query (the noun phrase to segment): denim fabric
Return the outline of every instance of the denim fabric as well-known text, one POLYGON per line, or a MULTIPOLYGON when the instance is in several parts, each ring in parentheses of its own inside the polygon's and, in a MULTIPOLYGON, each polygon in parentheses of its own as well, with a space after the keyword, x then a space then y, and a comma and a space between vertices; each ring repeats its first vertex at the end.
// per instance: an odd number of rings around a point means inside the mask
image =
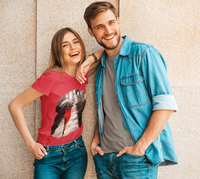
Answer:
MULTIPOLYGON (((167 74, 167 64, 157 49, 151 45, 131 41, 126 35, 124 41, 118 54, 114 62, 115 78, 115 82, 117 94, 117 98, 122 116, 125 129, 131 134, 135 142, 137 142, 145 130, 153 111, 156 110, 172 110, 177 111, 177 106, 171 88, 167 74)), ((156 139, 147 149, 145 154, 150 162, 155 165, 162 163, 162 165, 174 164, 178 162, 175 150, 171 131, 168 122, 164 129, 156 139)), ((99 127, 100 137, 102 137, 104 126, 104 115, 102 103, 103 82, 104 78, 106 54, 105 51, 102 56, 101 62, 97 69, 96 76, 95 89, 98 111, 99 127)))
POLYGON ((98 179, 125 179, 129 178, 142 179, 155 179, 157 178, 157 174, 158 166, 155 166, 150 163, 145 155, 141 156, 133 155, 125 153, 120 157, 116 157, 117 153, 108 153, 101 156, 97 153, 93 158, 95 164, 95 168, 97 176, 98 179))
POLYGON ((35 168, 34 173, 34 179, 83 179, 86 171, 87 163, 87 154, 84 142, 81 135, 80 137, 69 143, 57 146, 44 146, 47 151, 47 155, 45 156, 40 160, 35 159, 35 163, 34 164, 35 168))

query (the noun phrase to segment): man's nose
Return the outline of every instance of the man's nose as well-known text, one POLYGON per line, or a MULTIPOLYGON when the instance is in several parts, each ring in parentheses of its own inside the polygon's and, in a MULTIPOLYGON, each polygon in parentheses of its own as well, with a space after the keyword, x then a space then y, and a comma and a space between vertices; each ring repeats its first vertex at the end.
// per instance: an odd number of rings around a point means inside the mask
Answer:
POLYGON ((105 26, 105 34, 111 34, 112 30, 111 29, 109 26, 105 26))

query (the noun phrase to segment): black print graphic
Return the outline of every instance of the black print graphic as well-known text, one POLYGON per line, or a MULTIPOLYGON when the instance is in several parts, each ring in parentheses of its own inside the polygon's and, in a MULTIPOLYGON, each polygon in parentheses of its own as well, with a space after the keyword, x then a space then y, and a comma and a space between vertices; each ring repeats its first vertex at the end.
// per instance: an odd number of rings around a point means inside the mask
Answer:
POLYGON ((61 137, 65 136, 77 129, 81 126, 82 114, 83 110, 85 106, 86 100, 86 96, 83 90, 80 91, 75 89, 76 90, 71 91, 64 96, 60 98, 60 99, 57 104, 56 108, 56 112, 58 113, 55 118, 54 123, 51 129, 51 135, 58 138, 61 137))

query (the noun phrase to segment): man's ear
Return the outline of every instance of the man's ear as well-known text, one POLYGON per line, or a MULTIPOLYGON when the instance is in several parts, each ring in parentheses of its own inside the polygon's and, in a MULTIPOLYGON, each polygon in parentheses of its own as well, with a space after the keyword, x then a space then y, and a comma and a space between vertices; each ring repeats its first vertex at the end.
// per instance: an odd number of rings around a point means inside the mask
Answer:
POLYGON ((120 27, 120 21, 119 17, 117 17, 117 21, 120 27))
POLYGON ((92 29, 91 30, 88 26, 88 31, 91 36, 94 37, 94 35, 92 29))

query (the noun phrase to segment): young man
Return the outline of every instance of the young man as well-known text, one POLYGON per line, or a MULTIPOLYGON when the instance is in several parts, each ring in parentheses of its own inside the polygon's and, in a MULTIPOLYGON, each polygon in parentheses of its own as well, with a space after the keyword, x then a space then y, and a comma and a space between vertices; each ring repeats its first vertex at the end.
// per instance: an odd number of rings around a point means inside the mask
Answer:
MULTIPOLYGON (((88 26, 88 30, 91 36, 96 38, 96 40, 105 50, 102 56, 101 61, 96 73, 96 79, 95 88, 98 111, 98 122, 96 126, 95 133, 91 146, 91 151, 94 161, 98 179, 115 179, 138 178, 146 178, 157 179, 157 173, 158 165, 167 165, 177 163, 177 158, 175 152, 172 136, 169 125, 168 120, 173 111, 177 111, 177 106, 173 95, 167 75, 167 71, 166 62, 156 48, 151 45, 139 43, 130 40, 127 36, 121 38, 120 31, 120 21, 117 15, 116 10, 112 4, 103 0, 102 2, 95 2, 88 6, 85 12, 84 17, 88 26)), ((79 69, 77 73, 77 80, 82 81, 83 70, 87 69, 94 61, 85 61, 79 69)))

